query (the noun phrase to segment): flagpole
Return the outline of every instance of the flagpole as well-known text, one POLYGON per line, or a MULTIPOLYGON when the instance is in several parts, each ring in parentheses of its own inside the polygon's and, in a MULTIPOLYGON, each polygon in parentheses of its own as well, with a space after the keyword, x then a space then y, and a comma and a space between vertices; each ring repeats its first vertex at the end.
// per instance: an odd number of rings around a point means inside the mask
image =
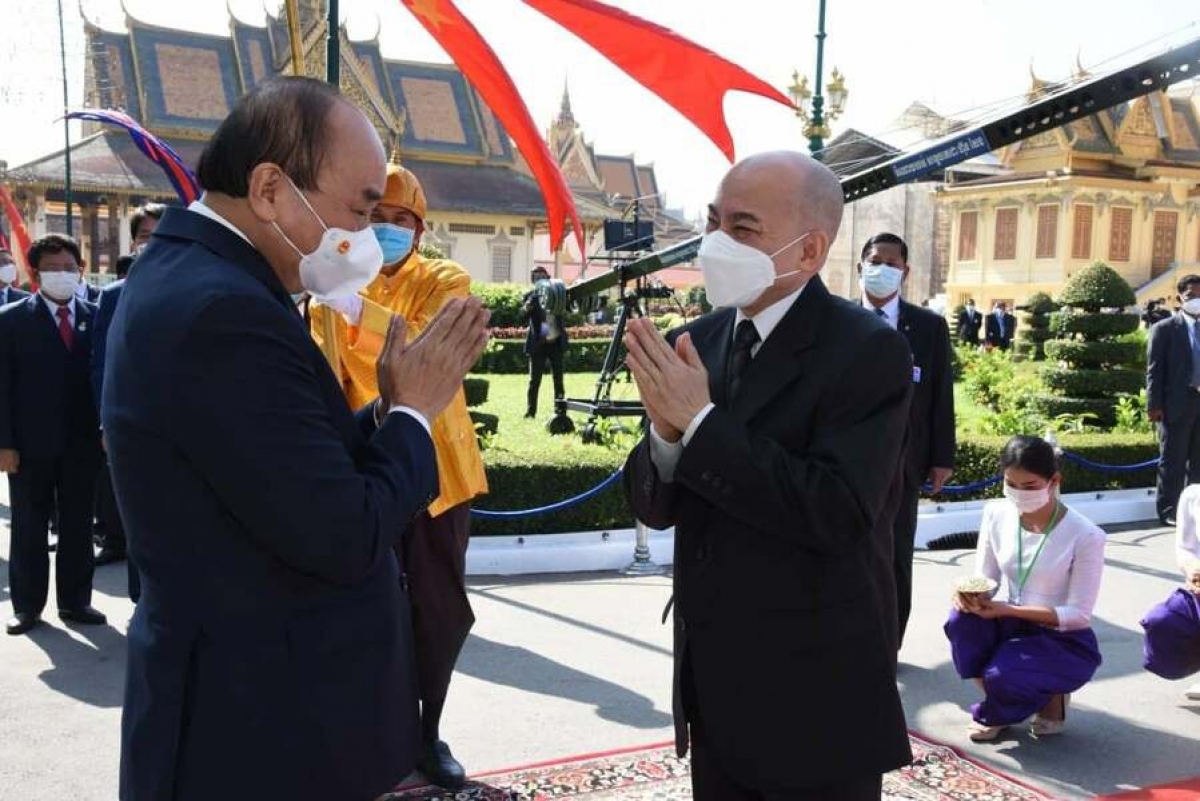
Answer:
POLYGON ((290 42, 290 47, 293 65, 293 74, 297 76, 305 76, 305 69, 302 38, 298 6, 298 0, 285 0, 287 20, 290 42))
MULTIPOLYGON (((66 232, 67 236, 73 236, 71 156, 71 145, 69 121, 63 117, 65 147, 64 151, 65 167, 65 176, 66 232)), ((66 65, 64 20, 62 6, 62 0, 57 0, 60 40, 60 48, 64 110, 64 115, 69 112, 68 74, 66 65)))
POLYGON ((327 61, 326 80, 336 88, 340 88, 340 48, 338 0, 328 0, 327 61))

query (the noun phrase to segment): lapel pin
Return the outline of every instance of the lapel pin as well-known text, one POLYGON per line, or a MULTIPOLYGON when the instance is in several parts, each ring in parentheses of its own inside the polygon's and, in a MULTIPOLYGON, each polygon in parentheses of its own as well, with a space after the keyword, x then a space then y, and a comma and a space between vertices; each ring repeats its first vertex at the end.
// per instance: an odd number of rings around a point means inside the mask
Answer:
POLYGON ((86 321, 80 321, 77 329, 81 332, 85 332, 87 329, 87 325, 86 321))

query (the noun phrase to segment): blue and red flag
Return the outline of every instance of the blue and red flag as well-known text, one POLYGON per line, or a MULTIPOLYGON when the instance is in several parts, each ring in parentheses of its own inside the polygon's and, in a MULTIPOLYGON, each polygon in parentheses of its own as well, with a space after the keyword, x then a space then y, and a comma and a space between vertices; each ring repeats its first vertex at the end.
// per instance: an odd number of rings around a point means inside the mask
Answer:
POLYGON ((110 109, 83 109, 69 112, 66 118, 92 121, 117 126, 126 130, 139 150, 161 167, 183 203, 189 204, 200 197, 202 190, 192 171, 179 155, 168 145, 143 127, 134 119, 122 111, 110 109))

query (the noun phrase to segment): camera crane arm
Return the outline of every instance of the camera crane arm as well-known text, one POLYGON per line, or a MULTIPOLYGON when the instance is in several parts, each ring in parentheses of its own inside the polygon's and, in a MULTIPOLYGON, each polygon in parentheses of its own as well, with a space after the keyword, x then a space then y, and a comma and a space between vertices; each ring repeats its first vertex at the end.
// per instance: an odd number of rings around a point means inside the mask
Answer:
MULTIPOLYGON (((1200 42, 1199 38, 1140 62, 1084 81, 1038 100, 1021 109, 1001 115, 992 120, 949 136, 917 151, 900 155, 861 172, 842 178, 841 182, 846 202, 857 200, 1022 140, 1188 79, 1200 77, 1200 42)), ((586 306, 585 298, 615 286, 694 259, 699 249, 701 237, 696 237, 639 258, 613 270, 566 288, 567 303, 576 308, 586 306)))

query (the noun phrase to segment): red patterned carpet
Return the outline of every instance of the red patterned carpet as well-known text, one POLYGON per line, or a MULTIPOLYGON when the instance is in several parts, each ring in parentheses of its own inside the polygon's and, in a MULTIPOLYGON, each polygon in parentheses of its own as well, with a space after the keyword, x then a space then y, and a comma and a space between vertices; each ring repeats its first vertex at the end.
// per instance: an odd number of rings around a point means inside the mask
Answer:
MULTIPOLYGON (((660 745, 603 754, 585 756, 474 777, 464 790, 456 794, 429 787, 406 788, 383 797, 389 801, 540 801, 552 799, 568 799, 640 801, 683 801, 691 798, 688 762, 677 758, 671 745, 660 745)), ((883 801, 1043 801, 1047 796, 966 757, 954 748, 910 734, 914 758, 914 764, 885 776, 883 801)))

